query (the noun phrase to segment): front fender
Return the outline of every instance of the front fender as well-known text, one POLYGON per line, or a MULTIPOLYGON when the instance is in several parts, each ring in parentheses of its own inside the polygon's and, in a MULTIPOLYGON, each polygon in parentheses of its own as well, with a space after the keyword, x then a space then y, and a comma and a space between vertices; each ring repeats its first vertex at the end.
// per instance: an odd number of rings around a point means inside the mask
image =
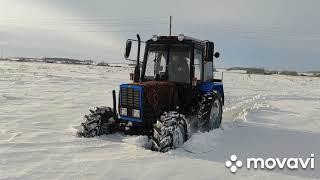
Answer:
POLYGON ((221 94, 223 105, 224 103, 224 92, 223 83, 221 82, 204 82, 199 85, 198 90, 203 93, 206 93, 215 91, 219 92, 220 96, 221 94))

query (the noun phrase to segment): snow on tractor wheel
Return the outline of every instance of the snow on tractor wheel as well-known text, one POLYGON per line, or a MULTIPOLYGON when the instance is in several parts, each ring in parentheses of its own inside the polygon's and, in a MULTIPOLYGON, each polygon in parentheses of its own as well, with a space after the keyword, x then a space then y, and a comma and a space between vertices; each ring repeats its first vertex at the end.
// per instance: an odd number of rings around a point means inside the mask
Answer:
POLYGON ((219 128, 221 124, 222 118, 222 99, 219 93, 212 92, 203 95, 199 110, 197 115, 199 122, 199 127, 201 131, 208 131, 219 128))
POLYGON ((170 150, 170 149, 174 149, 182 146, 183 144, 187 139, 187 130, 185 116, 173 111, 171 112, 165 113, 164 115, 160 117, 160 118, 154 126, 153 134, 151 138, 152 138, 153 145, 152 146, 152 150, 162 152, 166 152, 170 150))
POLYGON ((84 116, 84 118, 85 122, 81 124, 83 129, 78 132, 77 133, 79 137, 84 137, 89 138, 106 134, 111 134, 115 132, 116 127, 116 123, 113 117, 114 113, 111 108, 102 106, 100 107, 96 107, 92 109, 88 110, 91 112, 89 114, 84 116))

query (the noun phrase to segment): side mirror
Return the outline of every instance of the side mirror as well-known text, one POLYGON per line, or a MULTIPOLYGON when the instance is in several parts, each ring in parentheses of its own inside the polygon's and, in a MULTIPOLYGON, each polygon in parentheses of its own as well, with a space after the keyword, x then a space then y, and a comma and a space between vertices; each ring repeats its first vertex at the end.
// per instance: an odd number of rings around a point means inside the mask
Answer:
POLYGON ((129 58, 131 50, 132 42, 133 41, 128 40, 126 43, 125 55, 124 55, 126 59, 129 58))
POLYGON ((219 58, 220 57, 220 53, 218 52, 217 51, 214 55, 215 58, 219 58))

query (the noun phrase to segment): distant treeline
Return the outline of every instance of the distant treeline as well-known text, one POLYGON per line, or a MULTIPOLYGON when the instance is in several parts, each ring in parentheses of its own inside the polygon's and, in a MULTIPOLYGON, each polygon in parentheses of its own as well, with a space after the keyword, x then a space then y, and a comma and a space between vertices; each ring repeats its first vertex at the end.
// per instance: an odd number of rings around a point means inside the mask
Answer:
POLYGON ((267 70, 263 68, 259 68, 245 67, 234 67, 226 69, 229 71, 234 70, 239 70, 246 71, 247 74, 261 74, 268 75, 275 74, 279 74, 279 72, 277 71, 273 71, 267 70))
POLYGON ((82 64, 89 65, 93 64, 93 61, 91 60, 80 60, 76 59, 62 58, 52 58, 47 57, 40 59, 44 62, 49 63, 53 63, 68 64, 82 64))
POLYGON ((227 71, 238 70, 246 71, 247 74, 259 74, 268 75, 277 74, 282 75, 299 76, 309 76, 320 77, 320 71, 310 71, 306 73, 299 73, 295 71, 291 71, 285 70, 281 71, 273 70, 266 70, 265 68, 261 68, 243 67, 231 67, 233 68, 228 68, 227 71), (309 74, 311 75, 306 75, 309 74))
POLYGON ((306 73, 311 73, 316 75, 320 75, 320 71, 309 71, 306 73))
MULTIPOLYGON (((105 61, 96 62, 92 60, 82 60, 66 58, 56 58, 52 57, 38 58, 17 57, 12 57, 8 58, 0 58, 0 61, 6 61, 25 62, 39 62, 44 63, 63 64, 69 64, 86 65, 103 66, 122 67, 122 65, 116 64, 111 63, 111 64, 104 62, 105 61)), ((129 67, 134 67, 135 64, 128 64, 129 67)))
POLYGON ((92 60, 82 60, 67 58, 58 58, 50 57, 40 58, 36 58, 18 57, 9 57, 11 58, 1 59, 4 60, 8 61, 25 62, 42 62, 49 63, 66 64, 71 64, 88 65, 93 65, 94 63, 94 61, 92 60))

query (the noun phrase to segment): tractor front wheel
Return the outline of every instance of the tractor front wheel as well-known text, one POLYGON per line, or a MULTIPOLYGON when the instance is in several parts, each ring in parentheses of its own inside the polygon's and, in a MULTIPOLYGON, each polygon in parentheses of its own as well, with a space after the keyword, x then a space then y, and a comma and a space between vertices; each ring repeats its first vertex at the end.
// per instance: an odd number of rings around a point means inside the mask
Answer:
POLYGON ((198 111, 197 117, 199 122, 199 127, 201 131, 208 131, 219 128, 221 124, 222 118, 222 99, 219 93, 213 92, 208 93, 203 95, 199 110, 198 111))
POLYGON ((88 110, 91 112, 89 114, 84 116, 84 120, 86 121, 81 124, 83 130, 78 131, 77 134, 80 137, 84 137, 89 138, 106 134, 110 134, 115 133, 116 129, 116 122, 113 117, 114 113, 111 108, 102 106, 100 107, 96 107, 92 109, 88 110))
POLYGON ((170 149, 174 149, 182 146, 183 144, 187 139, 187 130, 186 121, 184 115, 182 115, 176 112, 168 112, 163 115, 157 122, 154 126, 152 138, 153 145, 152 146, 152 150, 162 152, 166 152, 170 150, 170 149))

